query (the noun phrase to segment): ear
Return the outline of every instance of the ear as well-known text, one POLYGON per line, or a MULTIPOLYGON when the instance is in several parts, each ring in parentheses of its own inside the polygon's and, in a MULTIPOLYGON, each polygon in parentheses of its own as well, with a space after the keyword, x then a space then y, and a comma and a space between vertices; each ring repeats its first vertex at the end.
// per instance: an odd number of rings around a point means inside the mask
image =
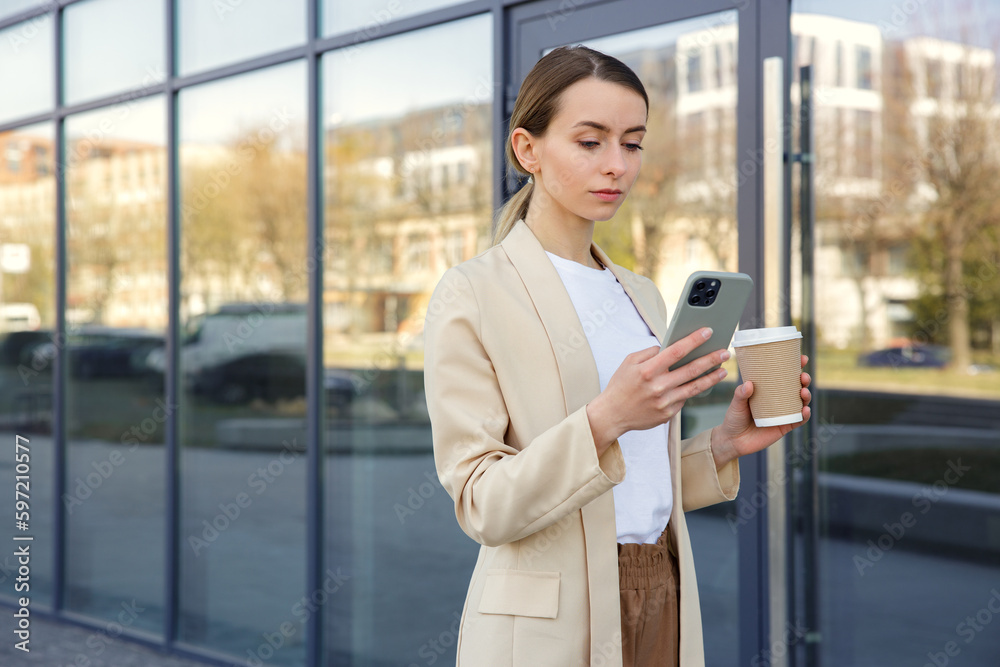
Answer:
POLYGON ((518 127, 513 130, 511 136, 512 149, 519 162, 526 172, 533 173, 538 171, 539 166, 538 153, 538 143, 535 137, 524 128, 518 127))

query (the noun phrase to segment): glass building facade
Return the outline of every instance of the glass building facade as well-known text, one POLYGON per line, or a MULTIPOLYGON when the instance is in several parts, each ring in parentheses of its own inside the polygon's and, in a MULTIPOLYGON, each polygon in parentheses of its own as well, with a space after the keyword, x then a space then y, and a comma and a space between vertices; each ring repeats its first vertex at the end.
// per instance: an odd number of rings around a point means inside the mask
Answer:
MULTIPOLYGON (((451 0, 6 0, 0 4, 0 424, 4 535, 31 536, 31 610, 99 630, 114 622, 130 638, 218 664, 416 666, 453 663, 459 620, 478 546, 458 529, 452 504, 436 478, 423 385, 423 322, 430 294, 444 270, 487 249, 494 208, 519 185, 503 168, 503 140, 518 85, 539 56, 560 45, 582 43, 615 55, 635 69, 650 94, 650 113, 640 180, 614 219, 596 226, 595 240, 617 263, 655 280, 670 305, 692 270, 749 272, 757 283, 743 326, 797 323, 806 331, 817 402, 811 426, 741 463, 743 486, 738 500, 689 514, 710 665, 991 665, 1000 651, 1000 398, 1000 212, 993 193, 1000 171, 996 44, 1000 2, 983 0, 958 13, 947 2, 710 0, 704 2, 451 0), (17 435, 30 451, 30 523, 22 532, 14 523, 17 435)), ((734 382, 686 406, 683 427, 690 434, 719 422, 734 382)), ((18 606, 13 546, 0 553, 0 605, 18 606)))

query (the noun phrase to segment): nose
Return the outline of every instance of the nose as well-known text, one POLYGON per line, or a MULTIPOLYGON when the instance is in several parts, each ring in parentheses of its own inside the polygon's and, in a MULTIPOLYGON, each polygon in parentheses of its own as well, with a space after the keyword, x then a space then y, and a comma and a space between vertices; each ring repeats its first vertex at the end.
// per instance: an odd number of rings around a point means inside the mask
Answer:
POLYGON ((607 151, 604 169, 605 173, 616 178, 622 177, 627 169, 627 165, 623 148, 619 146, 613 146, 607 151))

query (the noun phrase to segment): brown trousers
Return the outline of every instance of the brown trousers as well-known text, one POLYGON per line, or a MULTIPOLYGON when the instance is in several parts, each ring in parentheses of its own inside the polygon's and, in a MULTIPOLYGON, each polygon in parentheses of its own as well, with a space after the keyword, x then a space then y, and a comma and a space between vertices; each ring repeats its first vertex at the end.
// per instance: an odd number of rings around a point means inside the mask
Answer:
POLYGON ((623 667, 679 667, 679 571, 676 545, 668 527, 663 531, 656 544, 618 544, 619 564, 619 579, 623 648, 623 667))

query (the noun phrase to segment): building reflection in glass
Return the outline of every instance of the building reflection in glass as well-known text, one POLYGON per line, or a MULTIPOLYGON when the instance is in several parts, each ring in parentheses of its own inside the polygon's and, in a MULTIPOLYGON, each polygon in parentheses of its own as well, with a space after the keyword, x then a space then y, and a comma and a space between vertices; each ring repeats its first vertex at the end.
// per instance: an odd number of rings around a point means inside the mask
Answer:
MULTIPOLYGON (((290 610, 305 592, 305 543, 305 431, 306 303, 309 274, 316 265, 306 261, 305 65, 300 61, 184 90, 180 96, 181 343, 179 350, 181 467, 182 476, 180 633, 183 641, 243 657, 258 647, 241 639, 275 631, 284 623, 293 621, 296 632, 271 659, 271 664, 300 664, 304 655, 304 628, 290 610)), ((154 364, 164 367, 163 350, 153 353, 154 364)))
POLYGON ((429 296, 445 269, 486 249, 492 216, 491 107, 495 90, 491 73, 491 20, 478 17, 327 54, 323 60, 323 139, 326 261, 323 295, 324 362, 327 370, 326 485, 328 489, 326 571, 350 575, 344 589, 328 602, 328 663, 353 664, 362 657, 384 665, 424 661, 416 652, 427 639, 455 623, 468 582, 456 573, 471 571, 478 546, 458 529, 451 502, 436 480, 423 387, 423 321, 429 296), (419 503, 419 513, 406 503, 419 503), (377 93, 369 84, 380 81, 377 93))
MULTIPOLYGON (((40 480, 51 479, 54 458, 52 445, 53 413, 52 365, 54 355, 55 305, 55 159, 53 126, 49 122, 0 133, 0 245, 5 246, 0 264, 0 431, 7 442, 14 442, 16 434, 30 440, 32 473, 40 480)), ((50 542, 38 542, 32 549, 32 601, 44 605, 51 604, 53 551, 50 542)), ((31 507, 33 529, 42 535, 52 534, 54 500, 50 484, 40 484, 33 489, 31 507)), ((0 510, 13 517, 15 497, 12 492, 0 498, 0 510)))
POLYGON ((60 347, 67 369, 66 402, 67 482, 63 501, 67 514, 67 608, 101 618, 116 619, 124 599, 146 609, 131 622, 135 627, 157 632, 162 629, 164 546, 164 425, 170 406, 164 402, 163 377, 145 364, 150 351, 163 345, 167 317, 166 186, 166 140, 164 99, 155 97, 69 117, 66 122, 66 185, 67 245, 66 340, 52 342, 60 347))

